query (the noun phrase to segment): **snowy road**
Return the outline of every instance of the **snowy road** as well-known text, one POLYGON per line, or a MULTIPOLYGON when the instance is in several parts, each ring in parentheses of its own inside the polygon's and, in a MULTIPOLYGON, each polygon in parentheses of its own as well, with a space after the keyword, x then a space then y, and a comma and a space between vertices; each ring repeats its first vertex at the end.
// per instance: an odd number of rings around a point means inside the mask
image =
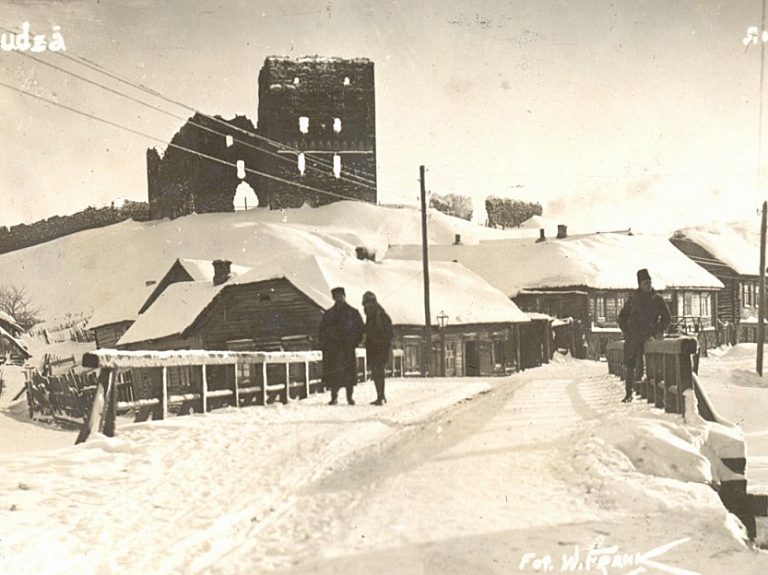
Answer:
POLYGON ((587 570, 589 548, 619 563, 607 572, 768 573, 768 555, 748 549, 713 490, 702 482, 677 480, 664 475, 653 454, 644 452, 643 426, 654 422, 694 441, 678 424, 679 417, 662 414, 642 402, 620 404, 621 383, 607 374, 604 363, 564 361, 496 380, 394 380, 389 383, 390 404, 380 409, 366 404, 375 396, 370 382, 358 387, 358 406, 326 406, 327 397, 314 397, 292 405, 232 410, 121 427, 116 438, 97 438, 81 446, 0 459, 0 562, 8 573, 122 575, 126 574, 381 573, 429 573, 444 574, 537 572, 550 563, 557 572, 587 570), (639 555, 666 545, 674 545, 659 558, 678 571, 657 570, 639 562, 639 555))
MULTIPOLYGON (((586 570, 585 549, 618 546, 619 553, 643 553, 685 537, 691 538, 687 545, 664 554, 664 561, 684 573, 692 552, 712 557, 712 574, 731 571, 727 556, 741 547, 728 540, 716 544, 700 531, 700 523, 669 515, 670 507, 646 499, 645 487, 614 485, 606 473, 606 493, 584 467, 596 467, 588 441, 605 420, 652 409, 642 402, 629 407, 617 401, 622 391, 618 383, 600 368, 577 379, 536 377, 500 386, 384 451, 360 455, 350 473, 330 476, 306 494, 316 505, 325 498, 325 515, 334 517, 329 529, 293 558, 294 566, 285 573, 435 573, 446 574, 534 572, 547 566, 533 562, 549 556, 556 571, 586 570), (581 563, 564 563, 564 553, 572 559, 579 552, 581 563), (576 474, 585 475, 573 486, 576 474)), ((724 519, 713 498, 712 519, 724 519)), ((300 523, 301 507, 295 507, 293 520, 300 523)), ((708 487, 693 496, 708 499, 708 487)), ((764 569, 768 564, 768 556, 759 558, 764 569)), ((633 564, 614 572, 631 572, 633 564)))

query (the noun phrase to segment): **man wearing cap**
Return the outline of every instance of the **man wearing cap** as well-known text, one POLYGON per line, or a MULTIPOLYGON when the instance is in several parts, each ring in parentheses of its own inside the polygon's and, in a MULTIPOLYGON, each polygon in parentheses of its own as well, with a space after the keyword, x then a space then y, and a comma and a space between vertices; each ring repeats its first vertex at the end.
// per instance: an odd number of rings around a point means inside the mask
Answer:
POLYGON ((643 359, 645 342, 653 337, 662 338, 665 330, 670 324, 671 316, 668 306, 662 297, 652 288, 652 281, 647 269, 642 269, 637 272, 638 287, 627 299, 619 314, 618 322, 624 337, 624 343, 623 356, 626 368, 625 384, 626 392, 623 402, 631 402, 633 398, 633 391, 636 375, 638 380, 643 378, 644 364, 643 359))
POLYGON ((338 401, 338 392, 341 387, 345 387, 347 400, 350 405, 354 405, 353 391, 357 378, 357 370, 355 349, 362 339, 364 327, 360 313, 346 302, 345 291, 343 287, 336 287, 331 292, 335 304, 324 313, 320 326, 318 340, 319 346, 323 353, 323 382, 331 391, 331 398, 330 405, 336 405, 338 401))
POLYGON ((367 360, 375 385, 377 397, 372 404, 380 406, 386 403, 385 390, 385 369, 390 356, 393 332, 391 319, 379 303, 373 292, 367 291, 363 296, 363 304, 366 317, 365 330, 365 341, 367 360))

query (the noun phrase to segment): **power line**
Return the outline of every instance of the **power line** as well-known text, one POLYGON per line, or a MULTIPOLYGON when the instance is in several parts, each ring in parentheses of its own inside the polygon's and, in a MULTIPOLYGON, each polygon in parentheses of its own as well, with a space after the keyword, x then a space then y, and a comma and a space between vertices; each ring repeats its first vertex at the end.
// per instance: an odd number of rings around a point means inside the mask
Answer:
MULTIPOLYGON (((177 115, 124 93, 79 75, 26 53, 20 52, 20 54, 35 61, 72 76, 80 80, 159 112, 179 120, 185 121, 189 124, 224 138, 228 137, 228 135, 189 119, 177 115)), ((277 147, 281 147, 297 153, 301 152, 264 137, 228 123, 215 117, 196 112, 202 116, 209 118, 230 128, 267 142, 277 147)), ((277 157, 282 161, 293 162, 290 158, 284 156, 240 139, 232 137, 232 140, 271 156, 277 157)), ((352 173, 351 176, 345 175, 338 178, 345 181, 374 190, 376 189, 374 183, 352 173)), ((307 162, 307 168, 318 172, 322 172, 322 168, 311 164, 314 163, 331 168, 332 166, 316 158, 312 158, 313 162, 307 162)))
MULTIPOLYGON (((4 83, 0 81, 0 86, 2 86, 22 94, 42 101, 86 117, 149 139, 162 142, 163 140, 156 137, 88 113, 48 99, 4 83)), ((311 191, 330 196, 337 197, 341 199, 363 202, 357 198, 347 196, 337 193, 319 189, 296 182, 291 181, 252 169, 244 168, 244 171, 311 191)), ((232 167, 239 168, 236 164, 175 144, 169 142, 168 146, 210 160, 232 167)))
MULTIPOLYGON (((301 151, 281 142, 276 141, 256 133, 231 125, 219 118, 205 114, 188 105, 168 97, 157 91, 142 84, 120 76, 110 71, 106 68, 82 56, 75 53, 76 58, 66 53, 60 51, 55 54, 120 82, 127 84, 135 89, 139 90, 159 98, 167 102, 185 109, 190 112, 197 113, 206 118, 219 123, 247 135, 274 145, 275 147, 297 152, 301 151)), ((320 160, 316 160, 322 165, 332 166, 331 164, 320 160)), ((370 179, 374 177, 363 170, 359 170, 370 179)), ((372 179, 367 183, 374 183, 372 179)), ((0 28, 10 32, 10 31, 1 27, 0 28)))

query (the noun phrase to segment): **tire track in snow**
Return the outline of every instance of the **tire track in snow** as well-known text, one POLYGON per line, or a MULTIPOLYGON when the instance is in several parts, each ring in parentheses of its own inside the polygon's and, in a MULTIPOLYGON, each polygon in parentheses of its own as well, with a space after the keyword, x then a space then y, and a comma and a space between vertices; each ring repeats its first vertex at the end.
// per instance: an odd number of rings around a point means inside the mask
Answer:
POLYGON ((310 486, 302 503, 289 512, 276 527, 282 534, 277 540, 293 537, 296 541, 302 533, 313 533, 299 559, 285 556, 282 563, 275 557, 275 564, 289 571, 323 570, 323 557, 336 557, 388 548, 399 554, 434 539, 463 536, 463 522, 473 522, 475 529, 503 529, 506 523, 520 524, 519 516, 530 516, 533 525, 557 521, 563 505, 568 505, 571 499, 566 488, 557 488, 558 474, 552 470, 558 451, 563 450, 575 432, 591 426, 600 416, 600 408, 609 401, 611 391, 603 378, 576 378, 554 377, 550 379, 512 379, 495 386, 490 393, 455 407, 416 430, 400 435, 395 442, 363 452, 344 470, 310 486), (434 486, 441 485, 434 493, 442 493, 446 485, 455 485, 456 494, 473 492, 477 502, 456 500, 435 502, 433 511, 420 518, 418 512, 434 486), (485 500, 477 491, 480 481, 486 484, 485 500), (429 517, 445 517, 444 521, 431 525, 429 517), (467 485, 461 477, 476 477, 467 485), (415 501, 416 509, 410 509, 409 500, 415 501))

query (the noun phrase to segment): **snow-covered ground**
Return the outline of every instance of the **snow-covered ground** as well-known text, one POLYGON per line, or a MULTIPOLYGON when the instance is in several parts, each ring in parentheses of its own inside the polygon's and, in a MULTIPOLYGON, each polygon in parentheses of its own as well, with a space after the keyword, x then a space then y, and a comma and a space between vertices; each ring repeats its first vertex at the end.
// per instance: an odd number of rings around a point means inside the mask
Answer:
MULTIPOLYGON (((738 522, 725 511, 709 482, 718 477, 701 452, 712 429, 654 409, 644 402, 621 404, 622 386, 603 364, 557 356, 553 363, 505 378, 395 379, 388 381, 389 403, 381 409, 367 404, 375 397, 372 382, 357 386, 357 406, 328 406, 326 395, 287 405, 218 410, 210 413, 139 424, 121 422, 115 438, 98 437, 74 447, 75 433, 28 422, 22 402, 11 402, 22 381, 19 368, 5 367, 1 373, 7 385, 0 401, 0 561, 6 573, 156 574, 349 573, 488 573, 592 571, 600 573, 767 573, 768 554, 748 546, 738 522)), ((767 435, 765 384, 754 372, 754 345, 712 351, 701 363, 701 377, 720 414, 742 425, 752 454, 753 440, 767 435)), ((763 455, 749 455, 749 472, 763 455)), ((762 483, 750 477, 750 492, 762 483)))

